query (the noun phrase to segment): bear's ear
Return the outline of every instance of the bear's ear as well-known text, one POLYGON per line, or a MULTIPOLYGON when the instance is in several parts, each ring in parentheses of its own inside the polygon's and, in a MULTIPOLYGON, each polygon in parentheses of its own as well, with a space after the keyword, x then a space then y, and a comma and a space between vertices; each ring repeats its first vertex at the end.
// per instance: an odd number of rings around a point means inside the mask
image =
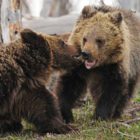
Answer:
POLYGON ((97 11, 96 10, 93 6, 88 6, 90 5, 86 6, 85 6, 82 11, 81 18, 85 19, 88 18, 92 17, 95 13, 96 14, 97 11))
POLYGON ((29 44, 31 46, 35 46, 46 45, 46 42, 44 38, 40 35, 39 35, 31 30, 29 29, 26 29, 22 30, 20 34, 21 36, 22 42, 25 44, 29 44))
POLYGON ((122 22, 123 18, 121 12, 117 11, 118 12, 114 12, 110 14, 111 21, 116 24, 120 24, 122 22))

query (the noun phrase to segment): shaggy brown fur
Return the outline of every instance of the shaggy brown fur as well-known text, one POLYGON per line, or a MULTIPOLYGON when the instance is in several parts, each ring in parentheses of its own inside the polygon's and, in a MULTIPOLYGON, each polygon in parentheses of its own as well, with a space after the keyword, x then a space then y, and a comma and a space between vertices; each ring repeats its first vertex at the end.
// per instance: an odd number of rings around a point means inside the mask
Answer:
POLYGON ((59 70, 68 70, 68 71, 74 68, 81 63, 80 62, 79 60, 75 60, 73 56, 74 56, 76 52, 77 54, 77 51, 73 46, 69 45, 66 44, 67 36, 68 35, 57 35, 53 36, 47 35, 43 35, 43 37, 47 40, 49 45, 52 46, 51 49, 53 57, 53 60, 52 67, 59 70))
POLYGON ((70 37, 68 42, 77 48, 84 60, 84 64, 73 70, 72 73, 63 76, 62 78, 63 88, 60 95, 63 99, 63 103, 62 104, 66 106, 61 106, 61 110, 64 118, 68 123, 73 120, 71 109, 73 104, 81 94, 83 94, 88 86, 93 97, 96 101, 96 106, 94 116, 94 118, 99 119, 109 119, 116 118, 120 117, 127 102, 133 94, 138 80, 140 68, 140 27, 140 21, 134 12, 121 9, 114 8, 106 6, 101 7, 97 7, 93 8, 91 7, 87 7, 83 9, 82 14, 76 24, 70 37))
POLYGON ((81 35, 82 37, 85 31, 85 28, 88 26, 92 26, 92 21, 95 14, 96 16, 96 13, 100 13, 98 12, 105 13, 119 11, 124 13, 125 18, 128 18, 132 16, 133 14, 134 16, 134 12, 132 11, 128 11, 123 9, 110 7, 105 5, 104 6, 98 7, 89 6, 85 6, 82 11, 82 13, 76 23, 70 36, 68 40, 68 43, 72 45, 77 45, 74 47, 77 47, 80 52, 81 39, 81 35))
POLYGON ((23 118, 35 125, 39 133, 44 133, 48 132, 55 133, 66 133, 74 129, 71 126, 64 124, 62 119, 57 100, 53 95, 54 94, 49 93, 45 87, 51 72, 51 66, 55 61, 55 66, 63 68, 64 67, 70 67, 72 58, 70 53, 71 47, 67 46, 62 40, 56 37, 50 36, 40 35, 27 29, 21 32, 21 37, 22 38, 5 46, 0 47, 0 133, 4 133, 8 132, 10 133, 14 132, 14 133, 22 131, 21 119, 23 118), (61 62, 66 58, 69 63, 67 61, 61 62))

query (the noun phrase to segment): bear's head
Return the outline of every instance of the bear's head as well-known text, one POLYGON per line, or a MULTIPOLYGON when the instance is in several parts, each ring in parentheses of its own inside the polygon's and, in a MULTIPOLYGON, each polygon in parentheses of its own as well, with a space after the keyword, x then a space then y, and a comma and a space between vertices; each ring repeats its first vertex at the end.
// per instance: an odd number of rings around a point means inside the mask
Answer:
MULTIPOLYGON (((39 34, 29 29, 24 29, 21 33, 21 37, 23 44, 25 44, 29 46, 30 50, 32 50, 30 53, 30 55, 35 55, 34 58, 39 59, 38 61, 37 59, 35 64, 34 62, 34 66, 37 65, 37 67, 40 63, 41 65, 42 66, 45 62, 47 67, 47 65, 54 67, 52 68, 68 70, 71 69, 80 64, 80 62, 79 60, 75 60, 74 57, 73 57, 76 52, 76 49, 70 45, 69 45, 65 42, 66 40, 68 35, 49 35, 39 34), (63 41, 64 39, 65 41, 63 41)), ((41 69, 41 67, 39 68, 41 69)))
POLYGON ((80 61, 75 59, 74 57, 77 52, 76 48, 72 47, 74 46, 68 45, 67 41, 68 35, 56 35, 52 36, 50 35, 46 35, 44 36, 47 41, 48 41, 49 45, 50 46, 52 51, 53 59, 52 67, 56 69, 58 69, 69 70, 74 68, 80 64, 82 63, 80 61))
POLYGON ((91 20, 89 25, 88 26, 87 25, 83 34, 83 37, 81 41, 81 53, 82 57, 84 60, 85 66, 87 69, 91 69, 97 67, 108 64, 117 63, 121 61, 122 61, 124 55, 123 54, 125 48, 124 47, 124 40, 122 28, 123 17, 121 13, 118 11, 114 11, 116 12, 103 13, 99 12, 94 15, 91 20))

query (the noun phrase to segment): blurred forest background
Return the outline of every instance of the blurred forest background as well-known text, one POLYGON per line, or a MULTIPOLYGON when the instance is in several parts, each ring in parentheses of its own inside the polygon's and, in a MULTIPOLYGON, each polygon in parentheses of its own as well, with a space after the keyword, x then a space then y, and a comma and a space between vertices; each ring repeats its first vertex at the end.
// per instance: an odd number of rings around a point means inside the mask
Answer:
POLYGON ((58 34, 67 32, 71 32, 73 26, 79 15, 81 11, 85 5, 91 5, 98 6, 100 5, 102 1, 107 5, 113 6, 116 7, 120 7, 133 10, 133 11, 137 11, 137 13, 140 17, 139 11, 140 13, 140 0, 0 0, 1 14, 2 15, 0 19, 1 24, 0 29, 0 42, 8 43, 9 42, 14 39, 18 37, 18 33, 20 32, 21 27, 25 28, 29 28, 39 32, 41 32, 49 34, 58 34))
MULTIPOLYGON (((90 4, 91 5, 100 5, 100 1, 102 0, 22 0, 22 4, 23 16, 27 18, 36 17, 46 17, 50 16, 55 17, 64 15, 74 13, 80 13, 81 9, 86 5, 90 4)), ((140 0, 104 0, 104 3, 111 6, 121 7, 137 11, 140 11, 140 0)))
POLYGON ((72 28, 80 13, 82 9, 85 5, 94 5, 99 6, 101 3, 101 1, 104 1, 105 4, 108 5, 116 7, 122 7, 128 9, 134 10, 135 11, 140 12, 140 0, 21 0, 22 10, 23 27, 26 28, 30 28, 36 31, 43 32, 49 34, 58 34, 67 32, 71 32, 72 28))

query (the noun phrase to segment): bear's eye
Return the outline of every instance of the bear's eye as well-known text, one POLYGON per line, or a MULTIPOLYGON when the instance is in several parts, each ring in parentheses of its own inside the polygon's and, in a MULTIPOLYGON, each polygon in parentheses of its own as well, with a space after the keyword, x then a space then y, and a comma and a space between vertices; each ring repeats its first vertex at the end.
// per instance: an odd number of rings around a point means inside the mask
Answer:
POLYGON ((85 36, 83 39, 83 44, 84 46, 87 41, 87 38, 85 36))
POLYGON ((65 47, 66 45, 64 41, 62 40, 61 39, 59 43, 61 47, 65 47))
POLYGON ((105 40, 101 38, 97 38, 96 40, 95 38, 95 41, 99 48, 100 47, 101 47, 105 44, 105 40))

